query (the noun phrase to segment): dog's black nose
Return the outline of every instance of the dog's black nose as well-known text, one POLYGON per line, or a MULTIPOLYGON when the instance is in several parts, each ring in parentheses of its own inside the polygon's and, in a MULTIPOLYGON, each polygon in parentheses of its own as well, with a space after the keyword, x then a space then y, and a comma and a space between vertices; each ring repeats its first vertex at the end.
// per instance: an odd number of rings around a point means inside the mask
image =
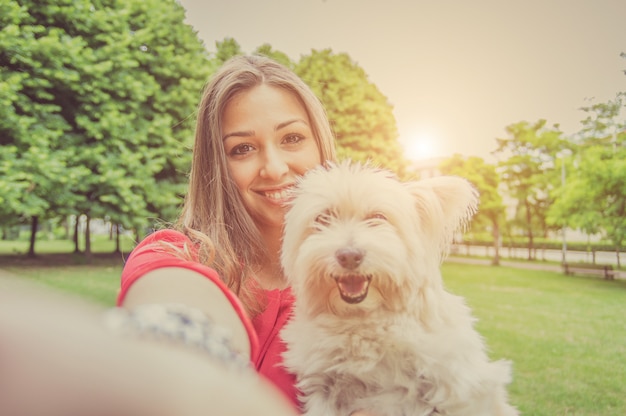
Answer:
POLYGON ((364 256, 364 252, 359 249, 351 247, 345 247, 347 248, 342 248, 336 251, 335 256, 341 266, 347 269, 352 270, 356 268, 360 265, 362 261, 364 256))

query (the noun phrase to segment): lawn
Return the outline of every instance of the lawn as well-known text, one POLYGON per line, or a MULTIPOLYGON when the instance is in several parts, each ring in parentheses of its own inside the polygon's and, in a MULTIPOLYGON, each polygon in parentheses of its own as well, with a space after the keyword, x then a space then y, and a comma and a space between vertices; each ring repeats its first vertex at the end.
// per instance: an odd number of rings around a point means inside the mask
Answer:
POLYGON ((28 258, 24 255, 28 250, 28 241, 0 241, 0 268, 17 275, 24 276, 61 290, 72 293, 106 306, 114 305, 120 282, 120 276, 125 258, 134 245, 130 238, 125 236, 121 240, 123 253, 113 253, 116 243, 105 236, 94 236, 92 243, 92 255, 89 259, 82 253, 76 254, 72 253, 74 246, 70 240, 36 241, 36 258, 28 258))
POLYGON ((99 259, 98 265, 86 265, 82 264, 72 265, 60 265, 52 266, 30 265, 10 266, 2 268, 17 276, 23 276, 60 290, 71 293, 104 306, 114 306, 120 283, 120 277, 122 269, 121 261, 109 258, 109 259, 99 259))
MULTIPOLYGON (((52 240, 42 239, 38 239, 35 243, 35 250, 36 254, 64 253, 69 253, 73 251, 74 247, 74 242, 66 239, 56 239, 52 240)), ((29 248, 29 241, 25 239, 19 240, 0 240, 0 265, 2 265, 2 259, 1 255, 18 255, 27 253, 29 248)), ((95 234, 90 238, 92 251, 98 253, 113 252, 115 245, 115 241, 110 239, 107 235, 95 234)), ((128 235, 120 235, 120 243, 122 251, 129 252, 134 247, 135 243, 132 237, 128 235)), ((79 242, 79 246, 82 251, 84 248, 84 240, 81 235, 79 242)))
POLYGON ((594 278, 566 276, 558 273, 483 266, 472 266, 447 263, 444 267, 444 279, 449 290, 465 297, 479 319, 477 328, 485 337, 494 358, 507 358, 514 362, 514 381, 510 388, 511 399, 525 415, 547 415, 605 416, 626 414, 626 294, 626 281, 610 281, 594 278))
MULTIPOLYGON (((557 273, 488 266, 457 264, 444 264, 443 273, 447 288, 452 292, 465 297, 479 319, 476 327, 485 337, 493 358, 507 358, 514 362, 514 380, 509 389, 512 403, 518 407, 524 415, 545 416, 571 415, 580 416, 623 416, 626 411, 626 282, 567 276, 557 273)), ((17 274, 92 300, 106 306, 114 305, 122 264, 121 258, 101 258, 97 265, 77 264, 73 265, 11 264, 1 267, 17 274)))

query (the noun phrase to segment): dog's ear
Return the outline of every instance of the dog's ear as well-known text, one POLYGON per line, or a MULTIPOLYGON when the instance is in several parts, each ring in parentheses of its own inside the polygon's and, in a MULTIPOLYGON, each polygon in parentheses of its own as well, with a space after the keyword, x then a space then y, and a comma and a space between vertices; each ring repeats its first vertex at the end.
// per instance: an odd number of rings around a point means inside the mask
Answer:
POLYGON ((441 254, 445 256, 456 231, 465 228, 478 208, 479 196, 477 191, 471 183, 463 178, 452 176, 439 176, 405 184, 416 199, 416 205, 423 230, 429 232, 433 239, 438 240, 441 254))

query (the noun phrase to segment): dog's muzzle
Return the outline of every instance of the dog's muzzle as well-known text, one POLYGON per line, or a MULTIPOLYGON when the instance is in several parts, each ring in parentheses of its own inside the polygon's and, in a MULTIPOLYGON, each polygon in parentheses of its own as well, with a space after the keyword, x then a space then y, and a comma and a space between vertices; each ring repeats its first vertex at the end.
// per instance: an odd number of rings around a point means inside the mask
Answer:
POLYGON ((336 282, 342 299, 346 302, 352 304, 356 304, 362 302, 367 296, 369 287, 372 277, 371 275, 365 275, 350 273, 332 276, 336 282))
POLYGON ((335 251, 335 258, 344 270, 351 270, 345 273, 332 275, 336 282, 341 296, 344 301, 351 304, 361 303, 366 298, 371 280, 372 276, 360 274, 355 271, 363 261, 365 254, 363 250, 353 247, 344 247, 335 251))

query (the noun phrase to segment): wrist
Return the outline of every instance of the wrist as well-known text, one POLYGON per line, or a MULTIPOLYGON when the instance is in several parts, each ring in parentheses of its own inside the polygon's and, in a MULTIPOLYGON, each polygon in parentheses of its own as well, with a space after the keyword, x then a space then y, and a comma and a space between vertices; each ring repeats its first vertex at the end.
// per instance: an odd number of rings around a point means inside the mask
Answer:
POLYGON ((182 347, 192 351, 200 352, 211 358, 228 366, 242 369, 249 368, 249 361, 245 356, 235 350, 232 345, 232 335, 225 329, 218 326, 202 311, 180 304, 145 304, 136 306, 131 309, 121 308, 113 308, 106 311, 104 318, 106 327, 123 336, 182 347))

